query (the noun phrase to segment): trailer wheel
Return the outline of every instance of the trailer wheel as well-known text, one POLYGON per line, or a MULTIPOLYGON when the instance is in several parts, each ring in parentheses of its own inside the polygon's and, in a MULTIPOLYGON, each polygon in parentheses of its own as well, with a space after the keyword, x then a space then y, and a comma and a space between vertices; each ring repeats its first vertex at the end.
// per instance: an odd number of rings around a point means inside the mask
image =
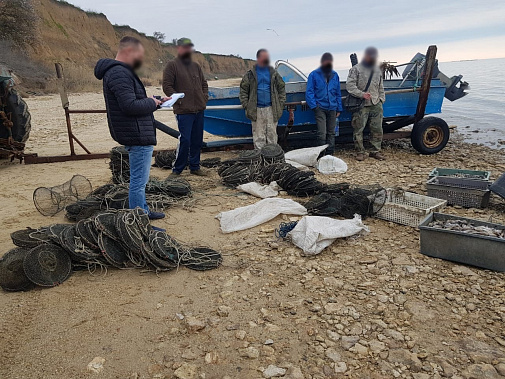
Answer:
MULTIPOLYGON (((3 110, 10 116, 13 123, 12 132, 12 136, 15 142, 25 143, 28 139, 31 128, 31 117, 26 103, 17 92, 15 89, 7 87, 7 80, 3 83, 0 83, 0 96, 3 96, 4 104, 3 109, 0 101, 0 110, 3 110)), ((4 127, 0 119, 0 138, 8 138, 9 134, 8 129, 4 127)))
POLYGON ((450 133, 449 127, 445 121, 436 117, 426 117, 414 124, 411 136, 411 142, 413 147, 420 153, 425 155, 429 155, 437 153, 445 147, 449 139, 450 133))

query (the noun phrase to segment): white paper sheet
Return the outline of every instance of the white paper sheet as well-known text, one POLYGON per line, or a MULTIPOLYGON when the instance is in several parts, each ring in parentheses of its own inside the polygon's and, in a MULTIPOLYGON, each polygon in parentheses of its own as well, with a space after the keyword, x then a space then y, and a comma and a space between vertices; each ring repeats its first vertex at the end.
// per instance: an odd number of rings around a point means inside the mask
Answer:
POLYGON ((175 93, 171 95, 171 99, 167 101, 160 106, 163 108, 170 108, 180 99, 185 97, 185 94, 183 93, 175 93))

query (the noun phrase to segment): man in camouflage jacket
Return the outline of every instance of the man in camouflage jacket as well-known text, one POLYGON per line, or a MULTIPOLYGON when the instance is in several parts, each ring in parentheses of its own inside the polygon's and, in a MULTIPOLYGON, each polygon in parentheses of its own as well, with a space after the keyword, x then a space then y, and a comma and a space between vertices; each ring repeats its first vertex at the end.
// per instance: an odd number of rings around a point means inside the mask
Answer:
POLYGON ((255 149, 260 149, 267 144, 276 144, 278 140, 277 132, 276 130, 278 121, 282 115, 286 99, 285 83, 282 78, 273 67, 270 66, 269 53, 264 48, 257 51, 257 63, 254 67, 246 73, 241 82, 239 98, 242 105, 245 110, 246 117, 252 121, 253 140, 255 149))
POLYGON ((370 141, 373 148, 369 156, 379 160, 385 159, 381 152, 381 148, 383 136, 382 121, 383 123, 383 104, 385 101, 385 95, 382 74, 381 70, 377 66, 378 51, 375 47, 370 47, 365 50, 364 57, 360 63, 352 67, 349 73, 346 85, 347 92, 358 98, 365 99, 365 103, 363 108, 353 114, 352 120, 353 132, 353 136, 355 147, 358 152, 355 158, 359 161, 363 161, 366 157, 363 142, 363 132, 368 124, 371 136, 370 141), (373 75, 371 83, 366 93, 364 91, 371 75, 373 75))

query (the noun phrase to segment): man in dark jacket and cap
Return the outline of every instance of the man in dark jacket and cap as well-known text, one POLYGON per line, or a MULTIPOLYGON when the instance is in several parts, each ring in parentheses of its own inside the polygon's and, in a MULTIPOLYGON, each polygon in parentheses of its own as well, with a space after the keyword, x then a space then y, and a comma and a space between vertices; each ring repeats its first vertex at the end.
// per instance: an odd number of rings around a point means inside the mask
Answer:
POLYGON ((160 104, 170 99, 166 98, 160 100, 148 97, 143 84, 135 72, 141 67, 144 60, 144 48, 140 41, 133 37, 122 37, 116 59, 100 59, 95 68, 95 75, 99 80, 103 80, 103 88, 110 134, 114 140, 125 146, 129 154, 130 175, 129 196, 129 206, 132 210, 137 207, 144 209, 151 219, 159 219, 164 217, 163 213, 150 211, 146 201, 145 189, 148 181, 154 145, 157 145, 155 123, 153 112, 157 110, 160 104))
POLYGON ((200 167, 201 149, 203 145, 204 123, 204 112, 208 99, 208 84, 200 65, 192 59, 194 49, 194 45, 189 38, 180 38, 177 42, 177 57, 173 60, 168 62, 163 73, 163 91, 167 96, 171 96, 175 93, 182 93, 186 95, 176 102, 173 107, 180 133, 175 162, 172 175, 180 175, 189 162, 190 174, 203 176, 207 175, 200 167))

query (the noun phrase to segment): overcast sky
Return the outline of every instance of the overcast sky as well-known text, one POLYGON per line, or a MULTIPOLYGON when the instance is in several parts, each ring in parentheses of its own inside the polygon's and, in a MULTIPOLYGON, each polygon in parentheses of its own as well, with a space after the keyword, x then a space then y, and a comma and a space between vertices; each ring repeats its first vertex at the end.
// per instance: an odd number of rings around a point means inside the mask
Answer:
POLYGON ((348 1, 328 0, 167 0, 68 0, 84 9, 105 13, 112 23, 129 25, 149 35, 156 31, 164 32, 169 40, 182 37, 191 37, 198 51, 225 54, 238 54, 245 58, 254 58, 256 50, 261 47, 269 49, 273 59, 287 59, 306 72, 318 66, 320 55, 326 51, 334 53, 336 68, 346 68, 350 66, 348 55, 353 52, 360 54, 367 45, 374 45, 379 48, 382 60, 406 62, 418 51, 425 52, 429 43, 438 45, 438 58, 443 61, 486 58, 505 57, 505 0, 467 0, 381 1, 359 0, 348 1))

